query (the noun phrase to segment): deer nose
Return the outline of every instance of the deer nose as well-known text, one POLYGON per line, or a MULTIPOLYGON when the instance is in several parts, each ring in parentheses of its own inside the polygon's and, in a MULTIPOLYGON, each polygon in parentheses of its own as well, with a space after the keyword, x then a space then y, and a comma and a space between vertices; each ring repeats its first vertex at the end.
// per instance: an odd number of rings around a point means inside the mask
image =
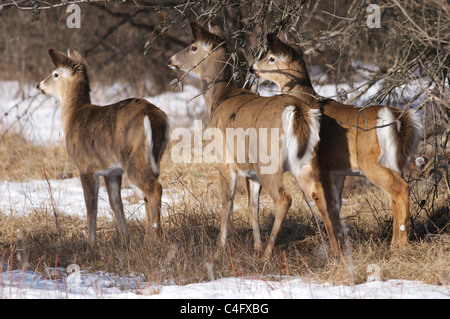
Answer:
POLYGON ((41 82, 37 82, 36 87, 36 88, 40 93, 44 93, 45 94, 44 90, 41 88, 40 87, 41 82))
POLYGON ((173 63, 172 59, 171 57, 168 61, 168 66, 171 68, 175 70, 179 69, 179 66, 173 63))

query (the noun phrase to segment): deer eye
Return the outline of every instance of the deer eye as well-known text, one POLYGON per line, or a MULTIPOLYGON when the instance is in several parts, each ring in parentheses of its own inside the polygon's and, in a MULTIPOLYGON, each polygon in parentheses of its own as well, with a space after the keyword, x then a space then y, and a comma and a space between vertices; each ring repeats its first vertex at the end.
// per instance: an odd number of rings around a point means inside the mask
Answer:
POLYGON ((271 63, 275 62, 275 57, 271 56, 268 61, 271 63))
POLYGON ((55 72, 53 75, 53 76, 55 79, 59 77, 59 74, 55 72))
POLYGON ((193 52, 197 51, 198 47, 197 49, 197 46, 191 46, 191 51, 193 52))

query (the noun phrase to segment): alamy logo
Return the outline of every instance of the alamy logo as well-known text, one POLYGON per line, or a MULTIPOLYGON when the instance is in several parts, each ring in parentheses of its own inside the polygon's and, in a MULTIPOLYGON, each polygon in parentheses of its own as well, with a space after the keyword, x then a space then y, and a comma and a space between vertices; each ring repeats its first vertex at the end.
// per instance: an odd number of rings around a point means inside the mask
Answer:
POLYGON ((366 11, 369 14, 367 18, 367 24, 368 28, 381 28, 381 10, 379 6, 375 4, 369 4, 366 11))
POLYGON ((76 28, 81 28, 81 9, 79 5, 75 4, 70 4, 67 8, 65 12, 69 14, 67 18, 66 23, 67 27, 71 29, 76 28))
POLYGON ((174 141, 179 141, 173 147, 171 153, 171 157, 174 163, 200 163, 204 162, 215 163, 261 163, 260 174, 273 174, 278 171, 280 162, 280 135, 279 128, 248 128, 244 130, 243 128, 227 128, 224 135, 220 129, 212 127, 202 130, 202 120, 195 120, 193 130, 186 128, 176 128, 172 131, 171 138, 174 141), (208 145, 203 145, 203 141, 209 141, 208 145))

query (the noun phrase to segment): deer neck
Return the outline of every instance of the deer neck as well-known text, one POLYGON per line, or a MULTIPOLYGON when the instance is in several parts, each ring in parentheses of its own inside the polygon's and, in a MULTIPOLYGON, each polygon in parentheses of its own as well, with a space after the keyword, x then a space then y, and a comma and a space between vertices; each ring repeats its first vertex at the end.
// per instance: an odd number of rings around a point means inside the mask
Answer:
POLYGON ((70 124, 77 109, 87 104, 87 105, 91 104, 90 95, 90 91, 89 84, 82 81, 77 82, 68 84, 68 86, 63 91, 61 98, 61 114, 62 124, 66 135, 69 128, 70 124))
POLYGON ((311 83, 310 78, 305 66, 300 65, 295 67, 290 68, 286 73, 282 80, 278 84, 280 88, 282 94, 287 94, 295 96, 300 99, 303 100, 310 105, 313 101, 317 99, 318 95, 314 89, 311 83))
POLYGON ((200 78, 202 86, 202 93, 204 97, 206 105, 208 109, 209 116, 211 117, 211 110, 214 109, 227 94, 228 92, 234 88, 233 84, 231 82, 231 71, 230 66, 226 64, 228 60, 225 55, 220 59, 214 58, 208 59, 208 63, 205 65, 204 70, 201 74, 200 78))

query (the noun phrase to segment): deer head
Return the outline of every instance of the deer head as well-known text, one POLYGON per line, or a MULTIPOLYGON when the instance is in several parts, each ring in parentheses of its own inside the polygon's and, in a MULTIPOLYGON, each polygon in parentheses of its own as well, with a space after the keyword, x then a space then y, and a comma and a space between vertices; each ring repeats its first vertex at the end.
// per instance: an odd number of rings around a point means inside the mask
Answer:
MULTIPOLYGON (((57 96, 61 98, 67 93, 73 91, 71 88, 75 85, 81 86, 84 91, 84 95, 89 95, 89 81, 84 62, 84 60, 80 54, 76 51, 68 48, 68 55, 50 48, 48 52, 54 68, 50 75, 40 82, 38 83, 37 88, 41 93, 57 96)), ((77 89, 78 93, 81 93, 79 89, 77 89)))
POLYGON ((201 76, 205 74, 209 68, 209 64, 206 58, 216 56, 214 55, 226 54, 225 45, 225 40, 216 34, 209 32, 195 22, 190 24, 194 40, 190 45, 169 59, 169 67, 187 72, 191 72, 199 76, 201 76))
POLYGON ((314 88, 312 86, 303 56, 303 51, 295 49, 282 41, 273 34, 267 34, 267 41, 269 49, 268 54, 261 60, 252 65, 249 71, 262 78, 273 82, 278 85, 282 92, 283 93, 295 91, 306 93, 312 95, 316 95, 314 88))
MULTIPOLYGON (((272 34, 267 34, 267 42, 269 50, 266 56, 261 60, 255 63, 254 65, 250 67, 250 72, 262 78, 275 82, 280 87, 284 86, 282 84, 292 80, 292 72, 307 74, 306 67, 303 58, 303 52, 296 50, 279 39, 279 38, 272 34)), ((295 77, 300 77, 297 73, 295 77)))

